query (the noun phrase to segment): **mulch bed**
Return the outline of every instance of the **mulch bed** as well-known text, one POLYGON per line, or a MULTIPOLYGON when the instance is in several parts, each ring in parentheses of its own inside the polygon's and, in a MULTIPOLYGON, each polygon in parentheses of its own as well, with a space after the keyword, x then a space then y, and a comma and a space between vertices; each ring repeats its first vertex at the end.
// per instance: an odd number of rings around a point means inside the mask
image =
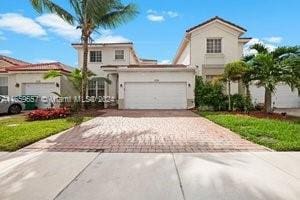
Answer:
POLYGON ((291 116, 286 115, 286 113, 267 113, 260 111, 252 111, 248 113, 242 112, 235 111, 231 112, 226 112, 228 113, 235 114, 246 115, 258 118, 262 118, 273 119, 282 120, 295 121, 299 121, 300 123, 300 119, 299 117, 291 116))

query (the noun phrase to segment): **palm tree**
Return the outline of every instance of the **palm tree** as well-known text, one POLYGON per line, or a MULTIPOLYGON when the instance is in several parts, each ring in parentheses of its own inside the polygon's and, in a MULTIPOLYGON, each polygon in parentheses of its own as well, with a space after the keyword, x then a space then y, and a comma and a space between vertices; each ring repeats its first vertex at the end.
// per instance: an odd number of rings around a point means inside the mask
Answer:
MULTIPOLYGON (((64 76, 71 82, 73 86, 80 94, 81 97, 82 95, 81 91, 82 92, 81 88, 83 79, 83 75, 82 70, 75 68, 71 73, 67 73, 55 70, 51 70, 46 73, 43 78, 45 79, 49 79, 57 77, 64 76)), ((112 82, 108 79, 103 77, 93 77, 97 75, 88 70, 86 74, 88 79, 93 80, 104 81, 110 84, 112 82)))
POLYGON ((237 61, 230 63, 226 64, 224 71, 223 78, 224 76, 224 80, 228 82, 228 98, 229 102, 228 109, 231 110, 231 81, 240 81, 246 72, 247 72, 248 68, 247 64, 243 61, 237 61))
MULTIPOLYGON (((275 93, 276 85, 281 82, 288 84, 292 89, 296 88, 300 89, 300 78, 299 74, 300 62, 300 58, 298 54, 299 48, 297 47, 293 48, 289 47, 281 47, 276 49, 272 52, 264 51, 261 47, 259 52, 251 59, 247 62, 251 65, 251 76, 250 80, 254 80, 259 87, 261 86, 265 88, 265 96, 264 101, 265 109, 264 107, 265 112, 271 112, 272 98, 272 93, 275 93)), ((256 48, 256 46, 252 48, 256 48)))
POLYGON ((121 24, 126 22, 133 18, 137 13, 137 8, 135 4, 131 4, 123 5, 120 0, 69 0, 72 9, 71 13, 51 0, 30 0, 32 5, 37 12, 42 13, 47 12, 54 13, 72 25, 76 25, 81 31, 81 41, 83 44, 83 52, 82 75, 81 91, 82 97, 82 109, 84 109, 84 103, 87 85, 87 71, 88 49, 88 45, 92 40, 92 34, 100 28, 114 28, 121 24))

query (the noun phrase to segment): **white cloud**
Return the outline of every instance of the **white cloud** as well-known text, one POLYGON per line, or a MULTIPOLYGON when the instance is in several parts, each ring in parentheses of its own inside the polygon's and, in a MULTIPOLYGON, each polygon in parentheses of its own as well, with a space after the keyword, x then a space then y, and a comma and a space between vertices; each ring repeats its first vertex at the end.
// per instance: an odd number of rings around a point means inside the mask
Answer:
POLYGON ((55 14, 45 14, 41 16, 36 18, 36 21, 42 25, 48 28, 48 30, 62 37, 71 41, 78 41, 80 38, 81 33, 79 29, 76 29, 76 27, 69 24, 55 14))
POLYGON ((257 51, 249 48, 251 47, 251 46, 255 44, 261 44, 265 46, 268 50, 270 52, 274 51, 277 47, 277 46, 266 42, 258 38, 253 38, 244 46, 243 53, 245 55, 252 55, 257 53, 257 51))
POLYGON ((13 53, 9 50, 0 50, 0 54, 4 55, 8 55, 13 53))
POLYGON ((283 38, 281 37, 277 37, 273 36, 271 37, 267 37, 263 39, 268 42, 277 44, 282 42, 283 38))
POLYGON ((158 63, 161 64, 171 64, 171 61, 168 59, 164 59, 166 60, 162 60, 158 63))
POLYGON ((101 30, 100 33, 101 34, 99 38, 95 39, 95 41, 93 42, 100 43, 115 43, 130 42, 130 40, 122 36, 118 35, 113 35, 113 32, 110 30, 101 30))
POLYGON ((57 60, 47 59, 38 59, 33 62, 35 63, 46 63, 59 62, 57 60))
POLYGON ((16 13, 7 13, 5 14, 0 14, 0 28, 22 34, 27 35, 33 37, 41 37, 47 35, 46 31, 37 23, 32 19, 30 18, 24 17, 23 15, 16 13))
POLYGON ((149 20, 155 22, 161 22, 165 20, 164 16, 161 15, 149 14, 147 16, 148 21, 149 20))
POLYGON ((174 18, 180 15, 176 12, 174 11, 165 11, 167 12, 163 12, 166 13, 169 17, 174 18))
POLYGON ((150 9, 148 10, 147 11, 147 15, 148 13, 147 18, 148 20, 156 22, 160 22, 165 21, 166 17, 173 18, 177 17, 180 15, 177 12, 173 11, 165 11, 159 12, 155 10, 150 9))

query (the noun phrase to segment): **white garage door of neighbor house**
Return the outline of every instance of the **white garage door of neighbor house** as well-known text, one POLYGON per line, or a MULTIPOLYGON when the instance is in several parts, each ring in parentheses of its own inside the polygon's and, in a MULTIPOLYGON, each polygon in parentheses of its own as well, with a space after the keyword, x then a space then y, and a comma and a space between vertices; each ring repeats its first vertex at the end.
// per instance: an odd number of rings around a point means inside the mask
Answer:
MULTIPOLYGON (((24 94, 27 95, 38 95, 39 97, 44 96, 49 97, 56 96, 51 92, 57 91, 57 89, 55 83, 27 83, 25 84, 24 85, 24 94)), ((51 106, 50 102, 39 102, 38 107, 42 108, 46 108, 51 106)))
POLYGON ((187 109, 187 104, 186 83, 182 82, 137 82, 133 83, 125 83, 125 94, 124 92, 125 108, 128 109, 187 109))
MULTIPOLYGON (((296 108, 300 107, 300 97, 298 96, 298 92, 296 89, 292 92, 289 86, 284 84, 280 84, 276 86, 275 94, 272 95, 272 106, 274 106, 278 108, 296 108)), ((258 87, 254 85, 250 85, 250 92, 252 97, 252 101, 255 103, 263 103, 264 101, 264 93, 265 91, 263 87, 258 88, 258 87)))

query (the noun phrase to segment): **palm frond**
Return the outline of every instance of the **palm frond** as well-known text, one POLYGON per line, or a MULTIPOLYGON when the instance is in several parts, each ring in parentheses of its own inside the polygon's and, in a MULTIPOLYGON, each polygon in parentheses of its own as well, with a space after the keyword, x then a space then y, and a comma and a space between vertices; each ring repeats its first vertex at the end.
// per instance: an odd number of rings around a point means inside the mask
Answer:
POLYGON ((72 14, 71 14, 63 8, 58 5, 52 1, 50 0, 30 0, 33 7, 38 13, 42 13, 47 12, 58 14, 57 15, 69 23, 73 25, 74 23, 74 18, 72 14))
POLYGON ((43 78, 45 79, 49 79, 57 77, 62 76, 62 73, 59 71, 55 70, 51 70, 49 71, 45 74, 44 74, 43 78))

